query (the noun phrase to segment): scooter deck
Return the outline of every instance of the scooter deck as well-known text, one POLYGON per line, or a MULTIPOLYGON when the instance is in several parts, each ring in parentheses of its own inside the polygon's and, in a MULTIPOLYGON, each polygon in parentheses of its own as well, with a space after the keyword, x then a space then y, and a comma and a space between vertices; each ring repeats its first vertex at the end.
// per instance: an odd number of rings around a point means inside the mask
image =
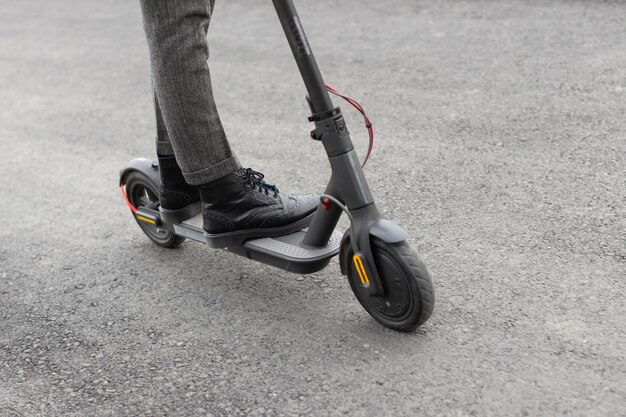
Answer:
MULTIPOLYGON (((320 270, 327 266, 331 258, 339 253, 343 233, 337 231, 333 233, 326 246, 322 247, 306 247, 302 242, 305 235, 305 231, 298 231, 288 235, 272 238, 262 238, 247 240, 243 245, 230 247, 224 249, 235 254, 291 272, 303 274, 312 273, 320 270)), ((202 243, 206 243, 202 226, 203 222, 201 213, 183 223, 170 225, 174 234, 202 243)))

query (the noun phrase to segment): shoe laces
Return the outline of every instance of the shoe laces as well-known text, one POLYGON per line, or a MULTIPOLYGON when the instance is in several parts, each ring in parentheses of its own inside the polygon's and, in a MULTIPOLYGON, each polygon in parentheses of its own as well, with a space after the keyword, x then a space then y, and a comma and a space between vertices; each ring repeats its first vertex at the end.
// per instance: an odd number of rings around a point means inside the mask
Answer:
POLYGON ((270 191, 273 192, 273 196, 277 197, 279 190, 275 185, 266 183, 263 179, 265 175, 250 168, 246 168, 243 174, 243 177, 247 184, 248 184, 254 189, 258 189, 258 191, 263 192, 268 196, 270 191))

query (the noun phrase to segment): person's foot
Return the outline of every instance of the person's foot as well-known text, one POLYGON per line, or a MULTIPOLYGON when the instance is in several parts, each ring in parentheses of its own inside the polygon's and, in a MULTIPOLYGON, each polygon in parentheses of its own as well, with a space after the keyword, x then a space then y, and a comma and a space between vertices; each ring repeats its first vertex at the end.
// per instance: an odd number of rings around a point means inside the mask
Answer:
POLYGON ((167 223, 180 223, 200 213, 202 208, 198 186, 189 185, 185 180, 181 170, 176 161, 174 156, 158 156, 160 176, 161 177, 160 198, 160 216, 163 221, 167 223))
POLYGON ((308 226, 320 201, 318 195, 295 195, 280 193, 276 187, 263 181, 263 174, 256 172, 249 168, 242 168, 228 176, 200 187, 200 193, 203 205, 203 224, 208 245, 217 248, 239 245, 247 239, 262 237, 274 237, 293 233, 308 226))

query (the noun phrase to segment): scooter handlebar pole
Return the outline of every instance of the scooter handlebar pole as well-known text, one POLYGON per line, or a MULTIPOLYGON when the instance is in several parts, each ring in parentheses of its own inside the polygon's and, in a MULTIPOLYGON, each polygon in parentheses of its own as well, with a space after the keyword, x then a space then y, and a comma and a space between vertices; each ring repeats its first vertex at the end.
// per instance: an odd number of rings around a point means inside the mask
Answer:
MULTIPOLYGON (((335 110, 292 0, 272 0, 307 90, 309 103, 314 116, 323 115, 327 117, 316 121, 316 127, 311 136, 323 143, 330 162, 333 174, 326 190, 326 194, 330 194, 344 202, 350 210, 366 208, 372 221, 380 216, 373 203, 373 199, 354 149, 342 116, 332 112, 335 110)), ((342 213, 338 207, 333 205, 327 211, 319 207, 309 227, 303 242, 307 246, 318 247, 326 245, 342 213)), ((361 244, 364 249, 369 248, 369 241, 361 244)), ((355 224, 354 229, 359 227, 355 224)))
POLYGON ((313 113, 319 113, 329 111, 333 109, 333 105, 326 88, 318 66, 307 39, 298 15, 292 0, 273 0, 273 3, 299 69, 308 93, 313 113))

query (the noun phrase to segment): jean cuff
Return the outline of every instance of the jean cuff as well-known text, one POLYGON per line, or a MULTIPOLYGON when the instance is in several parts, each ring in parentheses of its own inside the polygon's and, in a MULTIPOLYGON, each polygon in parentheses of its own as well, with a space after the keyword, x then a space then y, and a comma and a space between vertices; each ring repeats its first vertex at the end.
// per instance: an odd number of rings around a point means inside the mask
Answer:
POLYGON ((187 172, 182 172, 186 182, 192 185, 201 185, 209 183, 224 177, 241 168, 241 166, 237 158, 233 155, 210 166, 197 171, 187 172))
POLYGON ((172 146, 170 142, 168 141, 164 141, 156 140, 156 150, 158 155, 163 156, 171 156, 175 154, 172 146))

